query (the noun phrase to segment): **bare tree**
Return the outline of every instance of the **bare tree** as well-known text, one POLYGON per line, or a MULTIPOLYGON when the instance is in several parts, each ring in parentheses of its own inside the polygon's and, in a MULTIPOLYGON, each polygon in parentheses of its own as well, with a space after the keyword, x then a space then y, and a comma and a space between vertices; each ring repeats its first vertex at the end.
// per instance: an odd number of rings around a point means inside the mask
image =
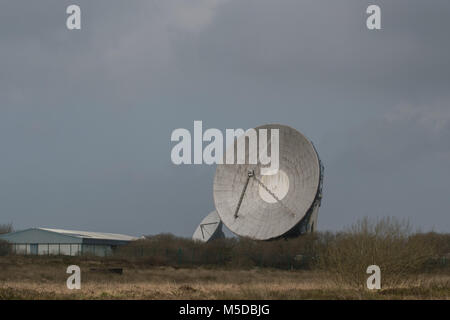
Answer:
POLYGON ((0 234, 2 234, 9 233, 14 231, 12 223, 7 223, 9 224, 0 224, 0 234))

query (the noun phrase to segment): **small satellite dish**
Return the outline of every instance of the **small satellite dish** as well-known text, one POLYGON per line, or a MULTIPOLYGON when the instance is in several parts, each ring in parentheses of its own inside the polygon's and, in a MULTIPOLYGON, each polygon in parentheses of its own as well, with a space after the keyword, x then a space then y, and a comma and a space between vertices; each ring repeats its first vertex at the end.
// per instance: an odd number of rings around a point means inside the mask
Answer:
MULTIPOLYGON (((314 231, 317 225, 317 217, 322 195, 323 167, 315 148, 310 140, 291 127, 275 124, 269 124, 255 128, 258 135, 258 145, 259 143, 259 129, 267 129, 268 145, 270 145, 270 129, 279 129, 279 169, 277 173, 270 175, 261 175, 261 168, 265 167, 259 163, 253 164, 234 164, 221 164, 217 166, 214 182, 214 201, 220 219, 231 231, 239 236, 247 237, 258 240, 267 240, 276 238, 297 236, 303 233, 314 231)), ((235 139, 234 145, 229 147, 237 149, 238 139, 245 139, 245 135, 235 139)), ((249 149, 246 143, 245 159, 249 159, 249 149)))
POLYGON ((193 240, 199 240, 197 241, 207 242, 216 239, 225 237, 222 231, 222 223, 219 216, 216 211, 213 211, 204 218, 196 229, 192 237, 193 240))

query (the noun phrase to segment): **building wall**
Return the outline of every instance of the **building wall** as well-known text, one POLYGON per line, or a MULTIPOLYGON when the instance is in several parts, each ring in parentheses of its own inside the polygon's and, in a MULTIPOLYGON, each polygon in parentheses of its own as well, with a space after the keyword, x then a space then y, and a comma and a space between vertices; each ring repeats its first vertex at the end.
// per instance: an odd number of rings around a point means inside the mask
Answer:
POLYGON ((43 255, 68 255, 72 256, 81 255, 92 255, 105 257, 111 255, 113 251, 111 245, 104 245, 82 244, 50 244, 46 243, 34 244, 18 244, 11 244, 13 253, 17 254, 34 255, 32 254, 43 255), (37 246, 37 250, 35 253, 34 251, 37 246))
POLYGON ((108 256, 112 254, 112 247, 109 245, 98 245, 84 244, 82 245, 83 255, 89 255, 89 254, 97 256, 108 256))
POLYGON ((12 251, 17 254, 26 254, 30 252, 30 245, 28 244, 12 244, 12 251))
POLYGON ((42 243, 38 244, 11 244, 13 253, 31 255, 35 254, 40 255, 69 255, 74 256, 83 254, 83 255, 108 256, 112 254, 112 246, 108 245, 65 244, 45 244, 42 243), (34 250, 37 246, 37 251, 33 252, 34 250))
POLYGON ((11 244, 12 248, 12 252, 16 254, 23 254, 30 255, 35 254, 33 251, 33 245, 37 245, 37 255, 68 255, 72 256, 81 255, 82 244, 42 244, 44 243, 36 244, 21 244, 19 243, 15 244, 11 244))

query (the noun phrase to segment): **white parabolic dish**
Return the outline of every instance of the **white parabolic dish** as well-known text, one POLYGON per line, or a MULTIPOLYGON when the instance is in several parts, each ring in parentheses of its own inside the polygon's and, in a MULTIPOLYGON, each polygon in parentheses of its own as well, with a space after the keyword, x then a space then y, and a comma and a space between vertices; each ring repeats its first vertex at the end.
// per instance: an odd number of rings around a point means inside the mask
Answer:
MULTIPOLYGON (((312 213, 316 206, 321 187, 322 167, 317 153, 311 142, 299 132, 290 127, 276 124, 270 124, 255 128, 257 132, 261 129, 279 129, 279 172, 273 175, 261 175, 261 164, 222 164, 217 166, 214 182, 214 199, 216 208, 222 222, 234 233, 241 236, 259 240, 268 240, 299 232, 299 228, 304 218, 312 213), (249 177, 249 173, 254 175, 249 177)), ((270 130, 267 130, 268 140, 270 144, 270 130)), ((236 148, 239 137, 231 148, 236 148)), ((246 160, 248 152, 248 146, 246 146, 246 160)))
POLYGON ((199 240, 197 241, 207 242, 211 240, 224 237, 222 230, 222 223, 217 213, 217 211, 213 211, 204 218, 198 226, 195 231, 192 237, 193 240, 199 240))

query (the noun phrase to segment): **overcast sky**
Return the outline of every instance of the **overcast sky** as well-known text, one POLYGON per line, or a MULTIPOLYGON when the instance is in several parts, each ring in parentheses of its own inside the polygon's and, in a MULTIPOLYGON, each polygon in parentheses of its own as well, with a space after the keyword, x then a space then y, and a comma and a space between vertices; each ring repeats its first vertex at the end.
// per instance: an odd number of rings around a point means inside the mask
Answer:
POLYGON ((193 129, 193 120, 202 120, 204 128, 248 128, 267 123, 282 123, 296 128, 313 141, 325 165, 324 196, 318 224, 319 230, 338 230, 363 217, 395 216, 425 230, 450 231, 450 0, 345 1, 323 0, 151 0, 41 1, 10 0, 0 2, 0 223, 13 222, 16 229, 32 227, 52 227, 142 235, 167 232, 190 237, 201 218, 214 209, 212 189, 215 168, 211 166, 174 166, 170 159, 172 131, 177 128, 193 129), (82 30, 73 32, 66 29, 66 6, 79 4, 82 11, 82 30), (382 11, 382 31, 368 31, 365 25, 368 4, 378 4, 382 11))

